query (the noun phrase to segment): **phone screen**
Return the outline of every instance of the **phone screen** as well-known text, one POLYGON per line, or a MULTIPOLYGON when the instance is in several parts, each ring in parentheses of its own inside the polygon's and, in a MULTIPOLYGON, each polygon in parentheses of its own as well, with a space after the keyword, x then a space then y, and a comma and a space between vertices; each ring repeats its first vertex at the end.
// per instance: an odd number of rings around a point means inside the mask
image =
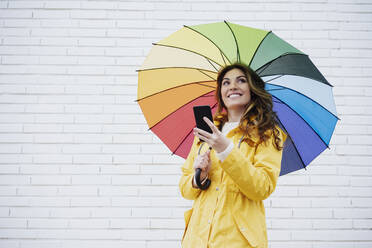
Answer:
POLYGON ((195 120, 197 128, 201 129, 210 133, 212 133, 212 131, 210 127, 208 125, 203 119, 204 116, 208 118, 213 123, 212 111, 209 105, 204 105, 202 106, 194 106, 193 108, 195 120))

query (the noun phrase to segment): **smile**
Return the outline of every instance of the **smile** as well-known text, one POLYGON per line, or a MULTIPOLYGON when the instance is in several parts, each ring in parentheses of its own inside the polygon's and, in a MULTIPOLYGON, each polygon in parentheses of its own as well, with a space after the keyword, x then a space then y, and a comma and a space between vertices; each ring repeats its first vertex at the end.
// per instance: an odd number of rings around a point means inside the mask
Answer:
POLYGON ((229 95, 228 94, 228 98, 234 98, 242 96, 242 94, 238 93, 233 93, 229 95))

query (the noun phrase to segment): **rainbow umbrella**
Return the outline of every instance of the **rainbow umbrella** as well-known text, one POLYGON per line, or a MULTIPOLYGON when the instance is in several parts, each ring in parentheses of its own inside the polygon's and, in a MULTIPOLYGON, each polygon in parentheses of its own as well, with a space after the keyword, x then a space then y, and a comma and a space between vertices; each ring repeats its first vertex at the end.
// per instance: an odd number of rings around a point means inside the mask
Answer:
POLYGON ((304 168, 322 152, 327 148, 338 120, 331 85, 318 70, 306 54, 284 41, 272 32, 226 22, 221 22, 184 27, 159 42, 155 43, 138 72, 138 102, 150 128, 174 154, 186 158, 190 150, 194 138, 192 130, 196 126, 193 116, 193 106, 200 105, 210 105, 214 114, 217 107, 215 96, 217 74, 220 68, 235 62, 241 62, 250 66, 266 83, 266 90, 272 94, 274 106, 274 110, 278 116, 280 125, 289 135, 284 145, 281 175, 304 168))

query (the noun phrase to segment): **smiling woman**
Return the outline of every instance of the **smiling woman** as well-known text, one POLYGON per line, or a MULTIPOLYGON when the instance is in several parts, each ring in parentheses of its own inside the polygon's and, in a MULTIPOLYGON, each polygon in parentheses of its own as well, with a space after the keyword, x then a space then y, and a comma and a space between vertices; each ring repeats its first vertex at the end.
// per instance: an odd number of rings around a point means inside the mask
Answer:
POLYGON ((278 126, 276 122, 276 116, 272 109, 273 105, 271 95, 264 90, 265 84, 259 76, 246 65, 235 63, 224 68, 218 73, 216 94, 218 109, 214 117, 214 123, 204 117, 204 119, 214 133, 209 133, 194 127, 194 141, 186 161, 182 167, 182 174, 179 185, 181 193, 184 198, 194 200, 193 208, 184 213, 186 225, 181 247, 185 248, 204 247, 268 247, 265 214, 263 202, 274 190, 280 173, 282 154, 282 147, 287 136, 278 126), (196 168, 202 169, 201 180, 211 179, 211 186, 205 190, 198 188, 194 180, 194 172, 196 168))
POLYGON ((236 68, 227 72, 224 77, 222 82, 221 89, 221 94, 224 105, 228 109, 229 121, 239 121, 241 116, 245 109, 251 98, 251 95, 249 87, 247 78, 244 73, 244 72, 237 68, 236 68))

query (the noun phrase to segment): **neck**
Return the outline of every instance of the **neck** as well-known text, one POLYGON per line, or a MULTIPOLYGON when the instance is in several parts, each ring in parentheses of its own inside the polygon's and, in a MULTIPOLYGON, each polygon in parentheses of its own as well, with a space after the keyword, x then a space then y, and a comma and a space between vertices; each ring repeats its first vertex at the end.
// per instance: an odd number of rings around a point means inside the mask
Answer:
POLYGON ((243 110, 239 109, 230 109, 228 112, 228 121, 231 122, 239 122, 244 112, 244 108, 243 110))

